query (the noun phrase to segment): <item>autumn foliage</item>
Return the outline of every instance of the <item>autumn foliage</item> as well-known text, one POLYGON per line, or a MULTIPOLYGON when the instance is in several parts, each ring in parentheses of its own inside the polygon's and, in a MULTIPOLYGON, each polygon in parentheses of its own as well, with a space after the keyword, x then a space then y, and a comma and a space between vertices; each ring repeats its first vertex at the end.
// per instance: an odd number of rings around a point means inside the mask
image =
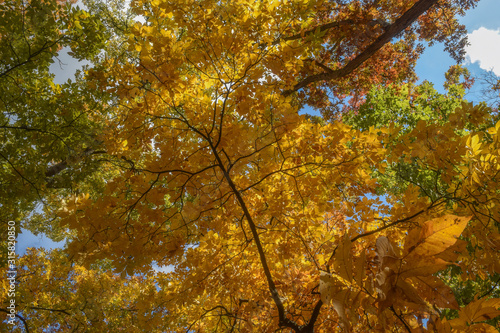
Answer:
MULTIPOLYGON (((464 92, 470 82, 467 71, 457 65, 448 72, 447 94, 439 94, 428 84, 416 85, 413 68, 422 48, 420 41, 443 42, 457 59, 461 58, 463 29, 455 18, 476 3, 471 0, 367 1, 235 1, 153 0, 132 2, 129 9, 118 3, 87 2, 88 11, 73 11, 70 22, 59 30, 60 35, 74 30, 91 34, 89 26, 100 26, 99 46, 85 48, 76 34, 66 44, 92 63, 71 83, 56 86, 47 72, 43 77, 51 88, 33 110, 4 104, 4 146, 11 151, 2 155, 1 182, 24 185, 30 196, 16 195, 4 205, 27 227, 69 240, 63 250, 32 249, 18 259, 18 325, 0 328, 17 332, 234 332, 495 332, 500 312, 499 278, 500 224, 500 125, 496 110, 464 101, 464 92), (64 101, 52 123, 41 122, 44 102, 56 96, 64 101), (38 158, 27 165, 34 171, 30 174, 13 152, 30 147, 29 154, 38 158), (303 115, 305 106, 320 110, 321 116, 303 115), (25 139, 15 146, 13 130, 25 139), (44 134, 42 142, 30 136, 33 131, 44 134), (7 117, 10 108, 24 117, 7 117), (12 208, 21 201, 22 213, 12 208), (47 149, 48 142, 58 149, 47 149)), ((21 63, 3 68, 5 78, 25 69, 21 63)), ((5 285, 0 300, 7 305, 5 285)))

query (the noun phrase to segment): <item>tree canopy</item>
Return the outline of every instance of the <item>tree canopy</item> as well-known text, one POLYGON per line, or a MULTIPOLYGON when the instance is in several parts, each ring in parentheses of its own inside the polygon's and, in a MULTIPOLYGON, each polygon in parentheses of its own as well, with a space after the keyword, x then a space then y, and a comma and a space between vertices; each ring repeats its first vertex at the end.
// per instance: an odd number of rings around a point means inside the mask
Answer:
MULTIPOLYGON (((2 112, 0 159, 2 226, 6 233, 8 220, 15 220, 23 228, 68 241, 62 250, 31 249, 17 261, 17 325, 3 325, 1 331, 28 332, 366 332, 497 332, 500 312, 500 232, 500 124, 497 110, 463 99, 471 81, 468 72, 457 64, 447 72, 446 94, 439 94, 430 83, 416 84, 415 63, 425 43, 443 42, 457 62, 463 57, 465 30, 457 20, 476 0, 289 1, 135 0, 130 3, 87 1, 85 11, 63 1, 0 2, 1 48, 0 76, 2 112), (73 80, 58 86, 47 68, 62 47, 69 47, 76 58, 91 61, 73 80), (316 109, 319 115, 302 114, 305 107, 316 109)), ((0 296, 0 312, 8 313, 8 285, 4 283, 0 296)))

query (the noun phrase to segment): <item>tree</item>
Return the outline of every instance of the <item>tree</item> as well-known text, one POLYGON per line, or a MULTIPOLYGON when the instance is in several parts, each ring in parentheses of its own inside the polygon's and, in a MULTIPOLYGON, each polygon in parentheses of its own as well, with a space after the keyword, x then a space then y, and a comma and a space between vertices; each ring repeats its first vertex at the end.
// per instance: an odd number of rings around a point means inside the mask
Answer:
MULTIPOLYGON (((402 85, 376 86, 367 94, 364 102, 360 107, 351 110, 343 115, 343 121, 357 129, 367 131, 372 125, 376 128, 385 127, 388 123, 399 127, 400 138, 414 130, 420 121, 442 125, 449 123, 449 118, 461 104, 468 102, 464 99, 466 89, 470 88, 470 76, 467 69, 456 66, 452 66, 446 76, 449 80, 444 84, 448 94, 439 94, 430 82, 425 82, 417 86, 410 84, 402 85), (463 82, 459 82, 459 76, 462 72, 465 76, 463 82)), ((400 162, 390 166, 377 175, 379 186, 377 193, 382 195, 389 192, 396 195, 405 191, 407 185, 411 183, 421 188, 422 194, 432 199, 439 197, 442 190, 447 184, 438 182, 440 170, 421 168, 414 160, 409 163, 400 162)), ((464 119, 456 129, 457 133, 465 135, 471 131, 478 130, 477 124, 464 119)), ((481 123, 481 131, 496 124, 493 117, 488 123, 481 123)), ((412 137, 412 141, 417 140, 416 136, 412 137)), ((402 143, 401 139, 394 142, 402 143)))
POLYGON ((75 190, 76 185, 83 179, 82 174, 90 174, 95 169, 87 162, 86 172, 79 172, 74 167, 78 161, 90 161, 99 144, 94 137, 99 125, 93 122, 90 113, 99 110, 96 101, 99 95, 96 91, 92 91, 80 77, 74 81, 60 85, 54 83, 54 75, 49 72, 49 65, 57 59, 58 53, 64 46, 69 48, 76 59, 93 59, 102 47, 105 39, 100 22, 95 17, 65 1, 34 1, 3 1, 0 5, 0 24, 2 33, 0 41, 0 99, 0 131, 2 139, 0 147, 0 177, 3 190, 0 195, 2 204, 1 219, 2 231, 6 230, 6 222, 10 220, 23 221, 22 225, 37 233, 43 231, 56 238, 62 236, 55 224, 46 223, 45 217, 34 218, 43 210, 47 212, 54 209, 55 202, 60 202, 60 198, 75 190))
MULTIPOLYGON (((135 276, 124 279, 111 272, 110 262, 104 261, 95 263, 88 269, 70 262, 69 257, 60 250, 54 250, 49 253, 43 250, 30 249, 26 255, 21 258, 19 264, 18 279, 23 287, 18 294, 18 298, 20 307, 17 314, 21 324, 19 328, 29 332, 45 331, 110 332, 120 331, 135 332, 163 332, 167 329, 161 322, 163 314, 168 310, 162 303, 168 295, 156 289, 155 285, 162 282, 162 276, 135 276)), ((2 325, 2 332, 10 332, 8 325, 2 325)))
MULTIPOLYGON (((68 282, 59 289, 44 283, 41 295, 30 299, 30 292, 24 292, 20 303, 24 322, 36 321, 35 326, 65 330, 119 329, 121 320, 139 331, 159 328, 165 331, 271 331, 318 332, 343 331, 425 330, 423 319, 428 318, 427 329, 440 331, 494 329, 483 321, 498 316, 499 299, 481 295, 460 308, 441 271, 459 265, 464 281, 471 280, 471 272, 489 277, 500 272, 495 256, 498 251, 498 127, 487 108, 464 104, 452 111, 460 97, 421 98, 432 105, 447 105, 442 121, 417 119, 406 132, 382 122, 358 129, 334 118, 328 94, 356 108, 373 86, 412 82, 412 67, 419 52, 416 39, 447 40, 451 49, 460 53, 460 31, 454 15, 473 5, 474 1, 359 1, 304 2, 188 1, 133 2, 132 9, 145 23, 119 24, 114 33, 127 38, 123 57, 102 56, 87 74, 88 86, 99 88, 110 105, 95 119, 102 125, 94 137, 104 152, 101 167, 106 169, 104 187, 66 197, 59 210, 60 226, 71 235, 66 255, 31 252, 25 259, 28 271, 41 271, 50 279, 48 268, 37 268, 37 261, 53 264, 60 279, 68 282), (427 169, 437 173, 439 184, 447 184, 433 195, 423 195, 417 184, 406 184, 397 194, 387 191, 384 201, 374 195, 383 183, 372 172, 382 173, 399 163, 417 163, 416 175, 427 169), (80 294, 56 307, 57 297, 76 287, 70 281, 86 281, 88 275, 98 281, 115 280, 122 307, 101 302, 113 298, 101 282, 77 283, 80 294), (325 120, 317 121, 297 113, 306 102, 323 111, 325 120), (153 263, 173 269, 167 273, 152 273, 153 263), (458 318, 444 317, 441 309, 458 309, 458 318), (465 121, 474 125, 465 133, 459 130, 465 121), (81 309, 85 302, 92 304, 87 312, 81 309), (144 297, 154 303, 145 309, 144 297)), ((25 275, 19 280, 21 288, 29 288, 34 282, 25 275)), ((111 11, 109 22, 121 22, 111 11)), ((115 44, 109 54, 117 55, 115 44)), ((404 114, 402 105, 395 110, 404 114)))
MULTIPOLYGON (((438 94, 429 83, 424 82, 421 86, 413 87, 404 86, 399 88, 394 87, 373 89, 368 95, 366 101, 358 110, 345 115, 344 120, 357 128, 368 129, 368 123, 380 128, 389 121, 400 127, 400 138, 412 131, 417 134, 416 127, 419 121, 453 127, 454 134, 463 137, 473 132, 486 132, 488 127, 494 127, 499 118, 494 110, 486 110, 493 114, 484 119, 486 109, 482 106, 471 108, 463 98, 469 75, 453 66, 447 76, 450 80, 445 85, 448 91, 447 95, 438 94), (465 73, 465 82, 459 83, 453 73, 465 73)), ((398 162, 387 165, 381 173, 376 168, 373 175, 377 177, 379 186, 376 193, 383 195, 387 193, 399 195, 412 185, 418 188, 421 196, 427 197, 431 200, 437 200, 444 197, 456 202, 464 199, 445 193, 454 191, 450 187, 450 182, 441 180, 443 169, 430 167, 420 153, 412 153, 410 159, 401 157, 398 162)), ((460 306, 464 306, 472 302, 475 296, 480 295, 484 297, 491 294, 498 298, 496 287, 500 278, 498 272, 481 273, 480 277, 473 280, 462 277, 467 270, 463 267, 453 266, 448 269, 437 274, 452 288, 460 306)), ((462 237, 463 246, 473 252, 478 248, 470 239, 462 237)), ((448 319, 458 317, 458 310, 446 310, 448 319)), ((415 136, 408 136, 412 142, 420 141, 415 136)), ((469 197, 475 198, 473 192, 468 192, 469 197)), ((394 140, 400 144, 405 144, 400 140, 394 140)))

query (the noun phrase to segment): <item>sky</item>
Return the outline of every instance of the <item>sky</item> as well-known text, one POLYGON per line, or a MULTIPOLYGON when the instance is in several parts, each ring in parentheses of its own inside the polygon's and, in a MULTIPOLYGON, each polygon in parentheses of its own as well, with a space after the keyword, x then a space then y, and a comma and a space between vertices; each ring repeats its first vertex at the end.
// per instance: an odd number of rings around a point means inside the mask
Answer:
MULTIPOLYGON (((476 8, 468 11, 465 16, 460 18, 460 23, 465 25, 468 31, 468 40, 470 45, 466 47, 466 57, 464 63, 474 77, 483 75, 485 71, 493 70, 496 75, 500 77, 500 0, 480 0, 476 8)), ((427 80, 433 83, 437 90, 444 93, 443 86, 445 79, 444 75, 450 66, 455 64, 454 60, 445 52, 443 44, 436 44, 426 50, 417 63, 416 71, 420 81, 427 80)), ((479 99, 480 95, 480 85, 475 85, 466 97, 473 101, 479 99)))
MULTIPOLYGON (((465 63, 464 63, 474 76, 480 76, 491 69, 500 80, 500 0, 481 0, 475 9, 468 11, 465 17, 460 18, 460 23, 464 24, 469 32, 468 36, 470 45, 466 49, 467 53, 465 63)), ((444 52, 442 43, 426 49, 417 64, 416 71, 420 81, 426 80, 432 82, 437 90, 443 92, 444 74, 454 62, 448 54, 444 52)), ((85 62, 78 62, 67 55, 67 49, 63 49, 55 62, 50 69, 56 76, 55 82, 60 84, 74 78, 75 71, 82 68, 85 62)), ((23 255, 28 247, 42 247, 49 248, 62 247, 65 242, 54 243, 42 235, 35 236, 28 231, 24 230, 18 237, 17 254, 23 255)), ((473 101, 479 99, 480 93, 479 86, 475 85, 468 94, 467 98, 473 101)))
POLYGON ((68 79, 74 80, 76 71, 82 69, 84 65, 91 64, 87 61, 79 61, 67 54, 70 50, 70 47, 65 47, 60 50, 57 58, 52 60, 55 62, 49 67, 50 71, 56 75, 53 83, 60 84, 66 83, 68 79))

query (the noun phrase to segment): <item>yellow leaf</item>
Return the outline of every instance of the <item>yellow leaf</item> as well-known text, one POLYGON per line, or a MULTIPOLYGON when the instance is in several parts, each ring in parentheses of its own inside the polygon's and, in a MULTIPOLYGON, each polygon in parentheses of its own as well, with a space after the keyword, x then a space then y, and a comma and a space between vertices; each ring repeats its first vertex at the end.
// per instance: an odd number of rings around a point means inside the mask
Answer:
POLYGON ((363 251, 356 261, 356 271, 355 280, 358 285, 358 286, 363 287, 363 280, 365 276, 366 256, 364 251, 363 251))
POLYGON ((405 245, 405 251, 408 255, 415 256, 432 256, 442 252, 455 243, 470 219, 470 217, 461 217, 453 215, 445 215, 445 216, 427 221, 419 228, 409 233, 407 237, 407 241, 405 245))
POLYGON ((479 149, 481 146, 479 135, 476 134, 471 137, 469 136, 467 140, 467 145, 472 151, 474 155, 478 154, 481 150, 479 149))
POLYGON ((467 249, 466 251, 467 242, 463 240, 458 239, 456 243, 448 248, 444 251, 439 254, 438 257, 446 261, 448 261, 452 262, 456 260, 460 254, 466 253, 467 249))
POLYGON ((466 332, 469 333, 479 333, 477 332, 484 333, 498 333, 499 331, 494 327, 485 323, 479 323, 481 324, 477 324, 469 326, 466 332))
POLYGON ((396 284, 397 288, 399 288, 403 293, 407 301, 417 304, 421 305, 425 305, 425 303, 422 298, 418 294, 416 289, 408 283, 406 282, 402 279, 397 279, 396 284))
POLYGON ((335 252, 335 259, 334 261, 335 273, 339 275, 344 279, 350 282, 352 281, 352 265, 351 242, 349 236, 344 234, 339 245, 335 252))
POLYGON ((500 310, 497 309, 500 308, 500 298, 494 298, 492 299, 480 299, 472 302, 468 304, 465 308, 460 310, 459 313, 460 318, 466 319, 470 323, 479 321, 483 321, 488 320, 500 316, 500 310))
POLYGON ((434 276, 420 276, 413 279, 411 279, 415 282, 416 286, 423 298, 430 302, 432 304, 440 308, 458 309, 459 307, 454 294, 450 287, 446 285, 438 278, 434 276))
POLYGON ((425 257, 420 260, 413 257, 407 261, 407 264, 403 266, 400 271, 400 275, 402 278, 406 278, 414 276, 428 276, 433 274, 447 267, 449 263, 439 258, 431 257, 425 257))

